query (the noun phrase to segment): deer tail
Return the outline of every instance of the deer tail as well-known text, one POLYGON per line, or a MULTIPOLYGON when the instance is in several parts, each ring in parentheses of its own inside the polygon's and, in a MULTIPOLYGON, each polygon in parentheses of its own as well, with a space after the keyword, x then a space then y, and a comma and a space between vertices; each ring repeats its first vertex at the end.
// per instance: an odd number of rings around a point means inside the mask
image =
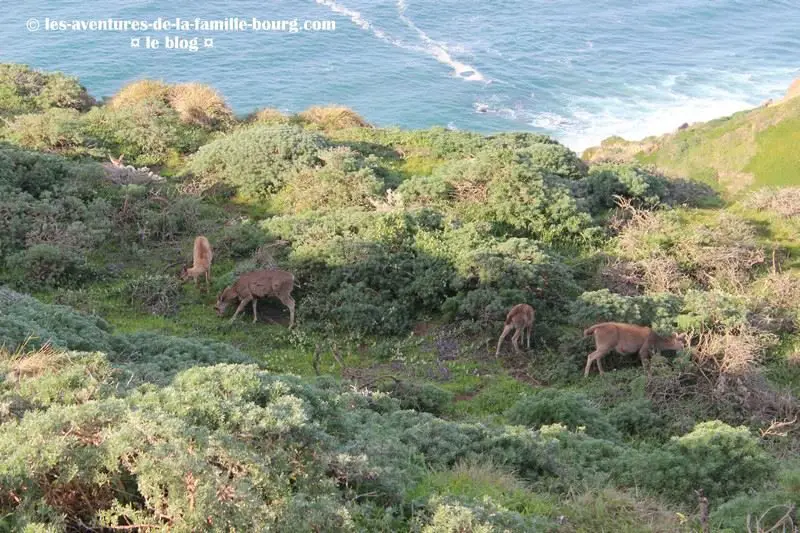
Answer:
POLYGON ((583 333, 584 337, 587 337, 593 334, 595 329, 599 326, 597 324, 585 329, 583 333))

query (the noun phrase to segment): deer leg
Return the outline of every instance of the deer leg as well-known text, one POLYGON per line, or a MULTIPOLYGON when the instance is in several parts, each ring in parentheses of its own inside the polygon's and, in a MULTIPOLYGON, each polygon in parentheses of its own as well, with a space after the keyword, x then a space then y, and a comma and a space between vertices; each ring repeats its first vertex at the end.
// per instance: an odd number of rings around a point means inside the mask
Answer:
POLYGON ((500 348, 504 339, 513 327, 512 325, 506 325, 504 328, 498 341, 495 357, 499 357, 500 348))
POLYGON ((530 343, 531 336, 532 330, 532 325, 527 327, 527 338, 526 342, 527 348, 529 351, 531 346, 530 343))
POLYGON ((598 363, 598 371, 603 374, 602 368, 600 365, 599 360, 608 352, 603 350, 598 349, 587 356, 587 363, 585 369, 584 377, 588 377, 590 370, 592 362, 597 361, 598 363))
POLYGON ((520 349, 519 342, 522 335, 522 330, 521 328, 517 328, 513 336, 512 337, 512 344, 514 348, 515 353, 519 353, 521 351, 520 349))
POLYGON ((252 301, 253 313, 253 323, 256 323, 257 321, 257 300, 255 297, 252 301))
POLYGON ((238 306, 233 316, 229 322, 233 323, 238 315, 245 307, 250 301, 250 299, 243 299, 238 306))
POLYGON ((279 296, 280 301, 289 309, 290 315, 290 319, 289 330, 294 326, 295 314, 295 302, 291 295, 287 295, 283 296, 279 296))
POLYGON ((639 351, 639 357, 641 361, 646 373, 649 374, 650 370, 649 359, 651 347, 649 343, 645 343, 639 351))

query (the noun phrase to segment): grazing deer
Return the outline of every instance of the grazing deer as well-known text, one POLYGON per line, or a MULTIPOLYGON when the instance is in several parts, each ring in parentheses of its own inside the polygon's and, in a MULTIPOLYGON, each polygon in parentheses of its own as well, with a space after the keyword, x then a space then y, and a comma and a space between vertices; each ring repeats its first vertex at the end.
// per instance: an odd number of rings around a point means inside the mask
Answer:
POLYGON ((520 353, 519 342, 520 338, 527 332, 526 346, 530 350, 530 339, 533 322, 534 322, 535 314, 534 308, 527 304, 517 304, 509 312, 505 321, 505 326, 498 342, 495 356, 498 357, 503 340, 512 329, 516 330, 512 338, 512 343, 516 353, 520 353))
POLYGON ((651 328, 623 323, 606 322, 593 325, 584 331, 584 337, 594 335, 596 350, 588 355, 585 370, 584 377, 588 376, 592 362, 596 362, 600 375, 604 374, 600 359, 613 350, 623 354, 638 353, 644 367, 649 371, 649 355, 651 350, 682 350, 686 345, 688 340, 685 334, 673 334, 668 337, 659 336, 651 328))
POLYGON ((194 242, 193 253, 193 265, 190 269, 184 264, 179 277, 184 281, 192 277, 197 285, 200 275, 205 275, 206 287, 210 286, 210 277, 211 265, 213 257, 213 253, 208 239, 204 236, 197 236, 194 242))
POLYGON ((286 271, 275 269, 254 271, 242 274, 234 284, 224 289, 218 297, 215 307, 218 315, 222 316, 229 305, 236 300, 240 302, 231 320, 231 324, 247 304, 252 301, 253 313, 253 322, 257 322, 257 299, 272 296, 277 298, 290 310, 290 321, 289 328, 293 328, 295 316, 295 302, 291 295, 295 284, 293 274, 286 271))
POLYGON ((114 166, 120 168, 124 167, 123 162, 124 154, 120 154, 119 158, 116 159, 112 158, 109 154, 109 159, 113 165, 114 166))

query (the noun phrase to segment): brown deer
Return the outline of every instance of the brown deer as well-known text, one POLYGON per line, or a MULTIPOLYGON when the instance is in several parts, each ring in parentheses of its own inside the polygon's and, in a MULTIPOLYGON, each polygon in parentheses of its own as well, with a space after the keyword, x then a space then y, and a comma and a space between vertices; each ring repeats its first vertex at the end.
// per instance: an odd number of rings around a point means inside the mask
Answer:
POLYGON ((588 355, 585 370, 584 377, 588 376, 592 363, 596 361, 599 373, 604 374, 600 359, 613 350, 623 354, 638 353, 645 369, 649 371, 649 355, 652 350, 682 350, 687 344, 687 338, 685 334, 673 334, 668 337, 659 336, 651 328, 623 323, 606 322, 593 325, 584 331, 584 338, 593 334, 596 348, 597 349, 588 355))
POLYGON ((496 350, 495 356, 498 357, 502 343, 505 338, 512 329, 516 331, 512 337, 512 343, 516 353, 520 353, 519 342, 527 330, 526 346, 530 350, 530 339, 533 322, 534 322, 535 314, 534 308, 527 304, 518 304, 513 307, 507 315, 505 322, 505 326, 499 338, 496 350))
POLYGON ((206 237, 201 235, 195 238, 193 250, 193 265, 190 269, 185 265, 182 266, 180 277, 184 282, 192 277, 197 285, 200 276, 205 274, 206 286, 210 287, 211 265, 213 258, 213 253, 209 242, 206 237))
POLYGON ((109 159, 114 167, 122 168, 124 166, 123 163, 124 154, 120 154, 119 158, 115 159, 109 155, 109 159))
POLYGON ((253 312, 253 322, 257 322, 257 299, 272 296, 277 298, 290 310, 290 329, 294 326, 295 312, 295 302, 291 295, 295 284, 293 274, 286 271, 275 269, 254 271, 243 274, 230 286, 224 289, 218 297, 215 308, 219 316, 223 316, 228 306, 236 300, 240 302, 230 322, 232 323, 248 303, 252 302, 253 312))

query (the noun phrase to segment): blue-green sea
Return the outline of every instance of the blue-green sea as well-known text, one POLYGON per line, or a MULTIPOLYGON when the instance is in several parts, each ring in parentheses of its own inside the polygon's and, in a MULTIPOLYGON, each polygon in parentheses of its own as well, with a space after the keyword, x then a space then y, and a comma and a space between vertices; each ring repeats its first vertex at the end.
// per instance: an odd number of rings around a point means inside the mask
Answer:
POLYGON ((415 128, 437 125, 478 131, 523 130, 549 133, 577 151, 615 133, 631 139, 673 130, 680 124, 719 117, 780 96, 800 71, 800 0, 594 0, 232 0, 218 3, 177 0, 31 0, 5 4, 0 35, 0 61, 25 63, 44 70, 59 70, 78 76, 95 97, 110 96, 127 82, 145 77, 173 82, 200 81, 216 87, 239 114, 268 106, 294 113, 311 105, 334 103, 350 106, 376 125, 415 128), (265 21, 280 29, 228 31, 193 28, 126 30, 59 29, 55 21, 153 21, 221 21, 231 19, 265 21), (306 31, 305 22, 325 24, 335 23, 333 31, 306 31), (297 21, 299 31, 283 31, 278 21, 297 21), (186 49, 167 48, 167 38, 184 42, 186 49), (159 48, 142 46, 147 38, 159 48))

